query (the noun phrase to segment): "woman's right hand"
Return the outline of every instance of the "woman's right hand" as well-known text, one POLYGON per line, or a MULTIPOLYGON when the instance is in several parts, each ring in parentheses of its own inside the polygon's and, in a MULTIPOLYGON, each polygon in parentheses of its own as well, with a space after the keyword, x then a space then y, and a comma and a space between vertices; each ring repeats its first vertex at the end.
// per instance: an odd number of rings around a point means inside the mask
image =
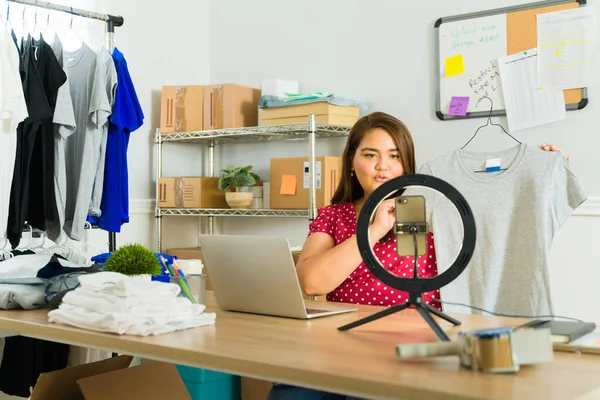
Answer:
POLYGON ((374 244, 386 235, 393 227, 395 223, 395 197, 384 201, 379 205, 372 223, 369 229, 370 242, 374 244))

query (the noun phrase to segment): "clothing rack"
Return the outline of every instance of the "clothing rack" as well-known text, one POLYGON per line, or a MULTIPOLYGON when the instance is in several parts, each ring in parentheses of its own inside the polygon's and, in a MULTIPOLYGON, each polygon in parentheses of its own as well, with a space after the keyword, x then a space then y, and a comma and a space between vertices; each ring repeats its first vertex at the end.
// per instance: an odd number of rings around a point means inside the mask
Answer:
MULTIPOLYGON (((122 26, 124 22, 123 16, 115 16, 108 14, 103 14, 75 8, 68 6, 60 5, 47 2, 43 2, 38 0, 7 0, 10 5, 11 2, 15 3, 68 13, 74 15, 86 18, 98 20, 106 22, 107 46, 108 50, 112 52, 114 48, 114 28, 122 26)), ((114 252, 116 249, 116 232, 108 232, 109 248, 109 252, 114 252)), ((6 18, 9 19, 8 11, 6 18)))

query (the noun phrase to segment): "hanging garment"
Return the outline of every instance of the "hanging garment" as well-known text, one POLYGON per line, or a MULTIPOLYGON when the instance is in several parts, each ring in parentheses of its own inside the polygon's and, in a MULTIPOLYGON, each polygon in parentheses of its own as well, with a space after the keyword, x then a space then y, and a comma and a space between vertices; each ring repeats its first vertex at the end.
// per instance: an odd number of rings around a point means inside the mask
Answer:
POLYGON ((42 230, 46 230, 46 221, 57 222, 57 208, 54 189, 55 154, 54 147, 54 129, 53 120, 59 88, 66 82, 66 75, 55 56, 51 48, 40 35, 40 40, 33 40, 30 36, 24 43, 35 66, 43 86, 45 95, 52 111, 52 116, 44 119, 37 133, 30 169, 30 190, 27 218, 29 224, 42 230))
POLYGON ((102 69, 97 65, 97 54, 84 43, 77 51, 64 53, 64 68, 68 77, 76 124, 76 131, 66 139, 65 154, 67 181, 67 189, 64 230, 74 240, 82 240, 84 227, 89 208, 102 145, 103 127, 111 113, 110 102, 106 93, 106 83, 103 74, 97 72, 102 69))
MULTIPOLYGON (((521 315, 548 315, 553 313, 550 289, 549 258, 553 238, 573 210, 586 200, 586 196, 570 166, 561 153, 546 152, 534 145, 522 144, 503 151, 486 153, 459 150, 427 162, 419 173, 435 176, 453 185, 465 198, 471 207, 476 223, 476 247, 469 265, 457 279, 441 288, 441 298, 446 301, 464 303, 494 312, 521 315), (486 160, 500 158, 503 171, 494 173, 476 172, 485 169, 486 160)), ((456 258, 462 245, 462 222, 452 203, 441 194, 430 190, 409 190, 409 194, 424 194, 429 218, 432 222, 439 273, 443 273, 456 258)), ((466 312, 464 307, 444 305, 445 312, 466 312)))
MULTIPOLYGON (((52 108, 46 96, 43 83, 36 68, 34 55, 31 46, 26 45, 27 41, 23 41, 21 48, 20 69, 22 83, 27 105, 28 117, 17 127, 17 142, 15 164, 11 189, 7 234, 13 248, 17 247, 20 240, 24 224, 28 217, 30 201, 30 187, 31 165, 38 132, 44 121, 52 117, 52 108)), ((45 221, 35 221, 36 227, 43 230, 45 225, 45 221)), ((18 46, 14 31, 12 35, 14 43, 18 46)), ((34 225, 34 220, 29 222, 34 225)))
POLYGON ((19 54, 6 27, 3 23, 0 27, 0 238, 6 238, 6 234, 9 209, 11 187, 13 176, 17 146, 17 126, 28 116, 23 87, 19 71, 19 54))
MULTIPOLYGON (((102 196, 105 172, 105 160, 107 148, 107 139, 109 126, 108 122, 102 124, 102 132, 100 148, 99 149, 98 162, 88 214, 98 216, 102 213, 100 208, 102 196)), ((105 85, 106 96, 109 102, 111 111, 113 108, 117 86, 117 73, 115 68, 115 64, 111 55, 106 48, 102 47, 98 53, 97 66, 97 70, 96 74, 102 75, 105 85)), ((108 121, 110 115, 106 117, 108 121)))
POLYGON ((4 353, 0 370, 0 391, 4 392, 5 394, 29 398, 30 394, 30 388, 35 385, 39 377, 40 373, 58 370, 66 367, 69 355, 69 345, 19 336, 14 336, 5 338, 5 344, 4 353))
POLYGON ((118 82, 112 114, 109 120, 109 128, 106 155, 104 185, 101 204, 101 216, 88 216, 88 221, 109 232, 120 232, 122 224, 129 222, 128 168, 127 159, 127 152, 130 134, 143 125, 144 116, 124 56, 116 47, 113 51, 113 57, 117 73, 118 82))
MULTIPOLYGON (((65 147, 67 138, 75 132, 76 128, 75 118, 68 77, 65 82, 58 90, 53 120, 54 126, 54 188, 57 217, 52 221, 47 221, 47 229, 46 233, 49 238, 56 242, 63 242, 63 229, 65 221, 65 213, 67 190, 67 184, 65 158, 65 147)), ((55 34, 51 47, 61 68, 63 67, 63 48, 59 38, 55 34)))

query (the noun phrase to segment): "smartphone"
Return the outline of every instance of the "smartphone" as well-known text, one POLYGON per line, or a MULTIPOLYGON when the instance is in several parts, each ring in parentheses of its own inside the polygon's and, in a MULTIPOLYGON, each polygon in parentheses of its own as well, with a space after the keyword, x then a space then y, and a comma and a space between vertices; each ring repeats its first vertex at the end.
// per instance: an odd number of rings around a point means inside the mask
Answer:
MULTIPOLYGON (((397 196, 395 203, 395 213, 396 223, 406 224, 411 223, 426 223, 426 217, 425 200, 423 196, 397 196)), ((408 233, 403 234, 397 233, 396 238, 397 254, 401 256, 415 256, 415 251, 414 242, 412 234, 408 233)), ((425 255, 427 251, 426 244, 427 234, 417 234, 417 254, 420 256, 425 255)))

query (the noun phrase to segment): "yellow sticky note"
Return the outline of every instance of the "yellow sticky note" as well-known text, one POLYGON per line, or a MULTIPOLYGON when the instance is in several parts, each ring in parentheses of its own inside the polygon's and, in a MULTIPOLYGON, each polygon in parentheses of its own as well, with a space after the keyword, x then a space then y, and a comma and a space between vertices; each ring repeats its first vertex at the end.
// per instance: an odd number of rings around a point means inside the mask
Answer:
POLYGON ((445 76, 449 77, 464 73, 464 65, 463 58, 462 54, 458 54, 458 55, 451 57, 445 59, 445 67, 446 71, 445 76))
POLYGON ((280 190, 280 194, 283 195, 295 195, 296 193, 296 175, 282 175, 282 181, 280 190))

